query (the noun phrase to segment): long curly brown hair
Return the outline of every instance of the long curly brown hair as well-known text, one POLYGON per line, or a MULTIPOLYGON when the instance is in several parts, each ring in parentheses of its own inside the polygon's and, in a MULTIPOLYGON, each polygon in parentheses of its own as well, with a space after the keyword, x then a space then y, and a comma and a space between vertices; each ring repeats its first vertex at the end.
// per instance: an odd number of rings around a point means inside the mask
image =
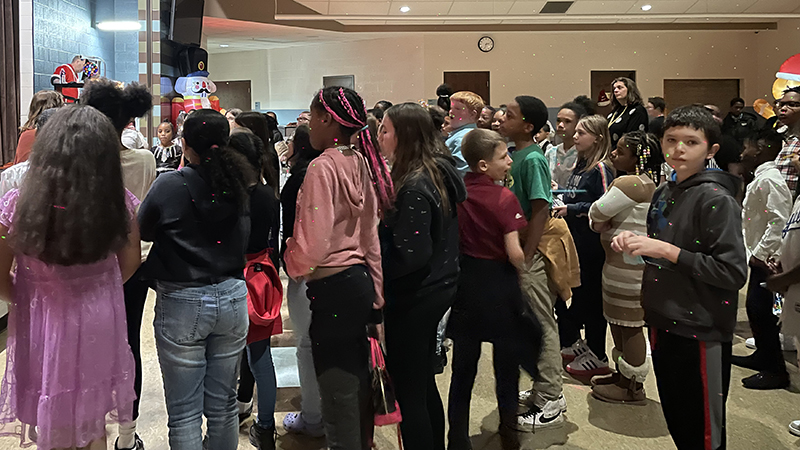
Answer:
POLYGON ((94 263, 121 249, 127 241, 131 217, 126 205, 126 196, 122 178, 118 134, 109 119, 95 108, 82 105, 71 105, 61 108, 38 132, 30 160, 30 166, 20 190, 20 196, 14 213, 10 244, 15 251, 38 259, 46 263, 65 266, 94 263))

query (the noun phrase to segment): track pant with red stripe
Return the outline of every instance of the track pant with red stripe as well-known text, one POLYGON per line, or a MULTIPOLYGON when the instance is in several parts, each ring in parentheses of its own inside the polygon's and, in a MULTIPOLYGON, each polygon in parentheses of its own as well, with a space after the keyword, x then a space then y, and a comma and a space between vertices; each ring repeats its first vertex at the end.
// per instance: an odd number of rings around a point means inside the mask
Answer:
POLYGON ((675 335, 664 330, 651 328, 652 357, 658 390, 668 428, 678 450, 725 450, 726 444, 725 406, 729 390, 731 367, 731 354, 732 344, 728 342, 704 342, 675 335))

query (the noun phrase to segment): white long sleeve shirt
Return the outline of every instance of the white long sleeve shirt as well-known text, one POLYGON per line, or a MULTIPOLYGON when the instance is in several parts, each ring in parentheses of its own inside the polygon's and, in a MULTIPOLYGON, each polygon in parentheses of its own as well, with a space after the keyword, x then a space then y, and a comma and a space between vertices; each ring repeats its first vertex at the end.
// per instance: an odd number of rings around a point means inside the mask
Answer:
POLYGON ((748 257, 753 256, 760 260, 765 262, 772 257, 778 259, 780 255, 782 232, 792 208, 792 195, 784 178, 773 160, 759 165, 755 172, 755 178, 747 187, 742 213, 743 235, 748 257))

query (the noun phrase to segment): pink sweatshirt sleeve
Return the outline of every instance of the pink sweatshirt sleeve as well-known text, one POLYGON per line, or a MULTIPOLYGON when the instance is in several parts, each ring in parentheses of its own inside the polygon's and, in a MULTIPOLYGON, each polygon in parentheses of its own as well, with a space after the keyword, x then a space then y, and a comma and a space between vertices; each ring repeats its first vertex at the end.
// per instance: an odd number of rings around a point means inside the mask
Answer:
POLYGON ((334 185, 333 169, 324 158, 320 158, 309 166, 302 186, 298 195, 296 216, 294 227, 294 237, 287 240, 287 250, 284 257, 288 275, 295 279, 312 273, 322 262, 328 253, 331 243, 334 220, 334 201, 332 189, 334 185))
POLYGON ((366 197, 368 203, 365 210, 369 212, 368 217, 372 218, 373 223, 366 223, 362 224, 362 245, 365 250, 365 260, 371 276, 373 280, 376 296, 373 306, 376 310, 383 307, 384 303, 382 264, 380 242, 378 233, 379 221, 377 217, 378 210, 377 201, 377 196, 372 186, 368 185, 365 189, 370 193, 366 197))

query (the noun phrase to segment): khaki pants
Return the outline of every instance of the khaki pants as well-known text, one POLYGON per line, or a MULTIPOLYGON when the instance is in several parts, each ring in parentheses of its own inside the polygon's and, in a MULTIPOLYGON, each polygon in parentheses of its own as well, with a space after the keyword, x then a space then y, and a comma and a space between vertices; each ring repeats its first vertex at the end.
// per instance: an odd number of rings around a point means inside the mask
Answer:
POLYGON ((538 372, 534 379, 533 389, 542 399, 552 401, 558 399, 562 392, 562 362, 557 322, 555 318, 554 307, 557 296, 548 288, 548 279, 545 269, 544 256, 538 251, 530 263, 520 273, 520 284, 524 298, 528 301, 542 328, 542 346, 541 355, 537 364, 538 372))

